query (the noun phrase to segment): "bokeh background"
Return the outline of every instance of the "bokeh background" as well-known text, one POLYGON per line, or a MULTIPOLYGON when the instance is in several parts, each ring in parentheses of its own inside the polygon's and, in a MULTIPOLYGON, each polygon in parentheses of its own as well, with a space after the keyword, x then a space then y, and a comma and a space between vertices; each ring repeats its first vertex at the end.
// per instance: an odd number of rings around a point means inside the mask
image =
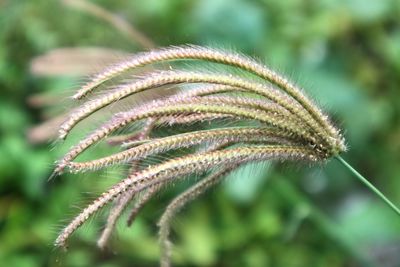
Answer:
MULTIPOLYGON (((157 228, 155 224, 168 202, 178 190, 174 188, 153 200, 130 229, 122 221, 108 251, 101 251, 96 248, 96 238, 104 223, 104 214, 98 215, 74 235, 67 253, 54 249, 52 244, 62 226, 86 204, 107 186, 113 174, 67 175, 48 181, 54 161, 62 154, 48 138, 52 136, 57 119, 44 126, 40 124, 68 109, 67 98, 82 80, 78 75, 97 70, 110 61, 109 55, 123 57, 125 52, 136 52, 153 43, 158 46, 192 43, 236 50, 258 58, 286 74, 298 83, 324 107, 344 131, 350 150, 343 156, 396 203, 400 201, 400 0, 365 1, 361 0, 248 0, 199 0, 93 1, 91 5, 77 5, 76 1, 20 0, 0 0, 0 265, 24 267, 37 266, 158 266, 157 228), (57 58, 36 58, 59 48, 76 48, 82 54, 72 56, 63 50, 57 58)), ((385 206, 336 161, 332 160, 325 165, 316 167, 259 165, 245 168, 186 208, 174 221, 174 261, 177 266, 274 266, 283 267, 400 266, 400 218, 385 206)))

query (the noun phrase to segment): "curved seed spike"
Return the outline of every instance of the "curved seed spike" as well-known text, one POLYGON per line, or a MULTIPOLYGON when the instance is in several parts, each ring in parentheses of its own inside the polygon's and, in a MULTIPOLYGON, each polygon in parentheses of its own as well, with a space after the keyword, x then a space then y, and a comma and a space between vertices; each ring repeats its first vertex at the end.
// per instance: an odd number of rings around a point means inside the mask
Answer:
POLYGON ((173 71, 167 71, 154 74, 132 83, 121 87, 112 92, 86 103, 76 111, 72 113, 68 119, 61 125, 59 133, 59 138, 64 139, 72 128, 79 122, 101 108, 130 95, 145 90, 170 84, 189 83, 205 83, 225 85, 241 89, 259 94, 275 102, 295 115, 304 120, 306 124, 315 129, 322 135, 324 131, 320 126, 301 106, 291 98, 275 89, 264 84, 259 83, 236 77, 231 75, 211 74, 193 72, 173 71))
POLYGON ((197 97, 185 98, 180 99, 172 98, 163 99, 149 103, 145 104, 128 112, 133 113, 140 110, 153 109, 154 107, 186 103, 191 104, 202 103, 211 105, 212 104, 218 104, 226 106, 240 106, 260 110, 271 113, 279 114, 285 116, 294 123, 296 123, 300 126, 305 127, 309 127, 310 130, 314 130, 300 120, 294 116, 288 111, 275 103, 261 99, 257 99, 249 97, 225 96, 205 96, 201 97, 197 97))
POLYGON ((306 147, 298 146, 261 146, 251 147, 249 146, 193 155, 189 155, 184 157, 167 161, 138 172, 128 177, 103 194, 91 204, 88 206, 76 217, 72 221, 60 234, 56 240, 54 245, 65 248, 67 240, 74 231, 79 227, 94 213, 116 197, 130 188, 134 188, 137 193, 153 185, 175 178, 196 172, 203 172, 203 171, 221 164, 238 164, 247 161, 257 161, 270 159, 301 160, 305 160, 315 162, 318 158, 314 153, 314 151, 306 147))
MULTIPOLYGON (((197 103, 214 104, 249 107, 249 108, 260 109, 270 113, 278 114, 287 116, 287 119, 298 125, 306 128, 309 127, 285 109, 274 103, 263 99, 257 99, 249 97, 222 96, 216 95, 198 97, 182 98, 179 95, 147 103, 130 111, 130 113, 134 113, 137 111, 151 109, 159 106, 174 105, 182 103, 189 103, 193 104, 197 103)), ((162 124, 167 122, 171 125, 175 123, 189 123, 198 120, 210 119, 209 116, 214 116, 217 118, 233 117, 226 115, 220 116, 219 114, 213 113, 196 113, 189 115, 185 114, 179 118, 173 117, 163 117, 158 120, 158 124, 162 124)), ((219 89, 217 92, 222 92, 219 89)), ((188 96, 191 95, 188 91, 188 96)), ((207 92, 210 93, 209 89, 207 92)), ((309 130, 312 131, 311 127, 309 130)))
POLYGON ((189 59, 200 59, 212 61, 238 67, 254 73, 264 78, 265 78, 260 69, 266 67, 249 58, 236 54, 232 54, 208 48, 192 46, 182 46, 180 47, 173 47, 150 51, 150 52, 139 53, 128 60, 112 66, 94 76, 92 80, 83 86, 73 97, 75 99, 81 99, 105 82, 127 71, 143 66, 168 60, 189 59))
MULTIPOLYGON (((132 187, 125 192, 120 195, 115 201, 115 204, 111 210, 108 217, 106 226, 98 240, 97 244, 101 249, 105 248, 119 218, 126 207, 134 196, 134 192, 132 187)), ((154 125, 156 118, 151 118, 146 121, 142 131, 137 135, 137 140, 143 140, 149 137, 154 125)), ((139 161, 134 161, 129 172, 131 174, 135 173, 138 169, 139 161)))
POLYGON ((161 253, 160 264, 161 267, 167 267, 171 266, 170 261, 171 258, 172 244, 169 239, 171 221, 174 217, 183 207, 196 198, 205 192, 211 187, 222 181, 228 174, 238 168, 241 165, 235 164, 224 167, 220 170, 212 174, 200 181, 195 184, 172 200, 168 205, 161 217, 158 223, 159 229, 159 240, 161 253))
POLYGON ((135 196, 134 192, 135 193, 134 189, 131 188, 124 192, 116 199, 115 204, 112 208, 109 215, 107 219, 107 222, 105 227, 101 234, 101 235, 97 242, 97 246, 102 249, 105 249, 108 242, 114 229, 118 219, 121 215, 124 210, 133 198, 135 196))
POLYGON ((295 124, 292 124, 286 117, 282 117, 275 114, 271 114, 241 107, 222 106, 202 104, 180 104, 174 106, 156 107, 151 110, 138 111, 133 114, 127 113, 123 113, 119 115, 122 118, 114 118, 108 123, 104 125, 99 129, 95 131, 71 149, 58 164, 54 172, 60 174, 67 164, 92 145, 111 133, 112 132, 125 126, 129 123, 139 120, 151 117, 160 117, 164 115, 181 114, 197 112, 202 113, 210 113, 229 114, 244 118, 253 119, 273 126, 286 131, 290 136, 299 137, 308 142, 315 143, 315 139, 312 134, 309 133, 307 129, 304 129, 295 124))
MULTIPOLYGON (((286 116, 280 113, 281 109, 274 105, 265 105, 264 108, 266 111, 269 107, 269 112, 242 107, 238 105, 217 105, 217 103, 210 103, 210 101, 203 103, 203 98, 199 98, 198 103, 195 102, 186 104, 187 103, 180 104, 178 103, 174 106, 167 105, 164 107, 155 108, 148 113, 155 113, 163 115, 174 114, 197 113, 211 113, 231 115, 238 117, 251 119, 271 125, 283 130, 287 131, 288 135, 298 136, 310 141, 315 142, 315 137, 313 137, 313 133, 306 129, 303 128, 299 121, 295 120, 291 117, 286 116)), ((129 112, 124 114, 126 123, 132 122, 136 120, 137 112, 133 114, 129 112)))
POLYGON ((240 127, 238 128, 229 128, 215 129, 192 132, 170 136, 146 142, 146 143, 112 155, 98 159, 84 162, 71 162, 67 165, 67 169, 72 172, 95 170, 118 164, 125 163, 135 160, 142 159, 151 155, 179 148, 198 145, 202 143, 219 142, 272 142, 284 139, 296 142, 296 140, 287 135, 285 132, 272 129, 266 129, 255 127, 240 127))
POLYGON ((113 231, 114 231, 115 227, 116 224, 119 217, 122 213, 125 206, 122 206, 121 204, 128 191, 123 193, 122 194, 119 198, 115 200, 115 204, 111 209, 110 213, 107 218, 107 222, 106 226, 101 233, 100 237, 97 241, 97 246, 102 249, 105 249, 113 231))

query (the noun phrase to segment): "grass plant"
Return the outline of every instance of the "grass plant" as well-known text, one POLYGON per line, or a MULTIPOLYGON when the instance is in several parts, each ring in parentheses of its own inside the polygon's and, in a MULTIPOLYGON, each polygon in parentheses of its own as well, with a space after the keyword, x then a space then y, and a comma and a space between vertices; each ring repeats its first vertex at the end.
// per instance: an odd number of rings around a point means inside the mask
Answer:
POLYGON ((171 220, 182 207, 222 180, 228 173, 249 162, 270 160, 300 162, 308 164, 322 164, 332 158, 336 158, 348 169, 399 214, 399 210, 380 192, 345 161, 340 154, 346 151, 345 141, 340 131, 304 91, 284 76, 255 60, 237 53, 196 46, 178 46, 143 52, 116 64, 93 76, 72 98, 83 103, 73 110, 60 128, 59 139, 64 141, 76 126, 95 113, 111 105, 117 105, 124 99, 152 89, 164 90, 175 89, 172 94, 131 106, 126 110, 113 115, 71 148, 57 163, 54 175, 64 172, 78 172, 93 171, 117 165, 130 166, 126 178, 116 184, 89 205, 64 228, 55 242, 56 246, 65 247, 70 236, 96 212, 110 202, 114 201, 106 226, 98 242, 99 247, 105 247, 118 219, 131 202, 135 202, 128 220, 130 225, 143 206, 157 193, 170 184, 187 177, 204 177, 195 181, 194 185, 178 196, 168 205, 158 224, 160 228, 161 266, 170 266, 171 248, 169 237, 171 220), (76 161, 78 157, 94 145, 105 141, 120 145, 122 151, 103 157, 85 161, 76 161), (152 65, 152 70, 138 77, 135 71, 152 65), (170 64, 170 71, 157 71, 157 65, 170 64), (182 62, 194 64, 189 72, 182 62), (199 61, 206 62, 215 67, 211 70, 199 61), (157 136, 159 132, 169 134, 157 136), (169 151, 177 152, 165 155, 169 151))

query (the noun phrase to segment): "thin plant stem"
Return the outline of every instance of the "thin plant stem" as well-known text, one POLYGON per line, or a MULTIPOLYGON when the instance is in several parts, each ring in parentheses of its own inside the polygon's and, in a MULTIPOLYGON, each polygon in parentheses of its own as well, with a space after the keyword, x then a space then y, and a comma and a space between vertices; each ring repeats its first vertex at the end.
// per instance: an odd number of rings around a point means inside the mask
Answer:
POLYGON ((339 155, 335 158, 340 162, 364 184, 373 192, 379 197, 399 215, 400 215, 400 211, 398 207, 397 207, 387 198, 386 198, 384 194, 380 191, 373 185, 364 177, 357 171, 348 163, 341 157, 339 155))

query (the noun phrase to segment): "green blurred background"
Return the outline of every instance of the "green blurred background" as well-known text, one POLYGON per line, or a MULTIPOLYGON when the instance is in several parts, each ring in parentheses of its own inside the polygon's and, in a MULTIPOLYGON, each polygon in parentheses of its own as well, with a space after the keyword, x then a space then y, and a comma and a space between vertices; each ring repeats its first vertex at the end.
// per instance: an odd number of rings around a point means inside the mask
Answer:
MULTIPOLYGON (((298 83, 324 107, 344 131, 350 150, 343 156, 395 202, 400 203, 400 0, 364 0, 253 0, 186 0, 102 1, 92 2, 130 23, 159 46, 190 43, 233 49, 258 58, 286 74, 298 83)), ((140 44, 99 17, 61 2, 44 0, 0 0, 0 266, 35 266, 158 266, 157 228, 155 224, 170 199, 179 190, 173 189, 153 200, 145 209, 132 228, 127 228, 122 220, 108 252, 96 249, 96 238, 104 223, 104 212, 98 215, 74 235, 67 253, 54 249, 52 244, 59 230, 87 203, 117 178, 112 172, 92 175, 67 175, 48 181, 55 160, 63 154, 48 141, 32 140, 32 128, 69 106, 63 102, 81 80, 71 75, 40 75, 31 72, 31 60, 54 49, 64 47, 100 47, 129 52, 143 50, 140 44), (64 100, 54 107, 57 98, 64 100)), ((276 266, 281 267, 323 266, 328 267, 351 266, 400 266, 400 219, 357 181, 337 161, 333 160, 320 167, 256 165, 243 169, 224 183, 191 204, 174 220, 175 266, 276 266)))

